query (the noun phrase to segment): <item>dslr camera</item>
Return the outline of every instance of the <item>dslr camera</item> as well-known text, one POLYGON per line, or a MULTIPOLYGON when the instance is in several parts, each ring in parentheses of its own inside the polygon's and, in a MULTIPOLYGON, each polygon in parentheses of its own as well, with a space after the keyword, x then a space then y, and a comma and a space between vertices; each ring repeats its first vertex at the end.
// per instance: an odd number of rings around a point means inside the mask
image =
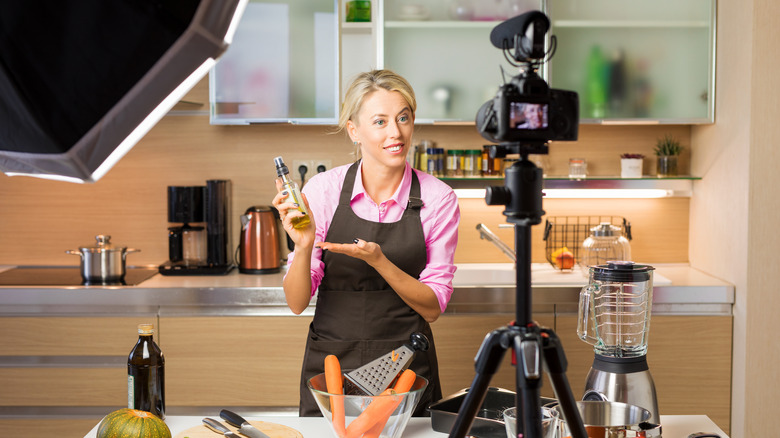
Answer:
POLYGON ((550 26, 549 18, 541 11, 530 11, 501 23, 492 30, 490 38, 494 46, 504 50, 506 58, 512 65, 520 68, 521 72, 499 88, 495 97, 482 105, 476 116, 476 126, 481 135, 489 141, 497 143, 520 143, 534 145, 545 143, 550 140, 567 141, 577 140, 579 120, 579 100, 576 92, 551 88, 537 73, 538 67, 554 54, 556 43, 555 37, 551 37, 551 49, 545 52, 544 43, 545 36, 550 26))

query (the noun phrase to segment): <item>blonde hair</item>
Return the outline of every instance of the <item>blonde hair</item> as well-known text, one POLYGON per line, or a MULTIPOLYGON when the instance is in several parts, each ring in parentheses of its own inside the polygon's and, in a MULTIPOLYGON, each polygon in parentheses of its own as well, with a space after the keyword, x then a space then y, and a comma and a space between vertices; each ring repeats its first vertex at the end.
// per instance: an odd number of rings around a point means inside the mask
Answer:
POLYGON ((408 81, 396 73, 390 70, 383 69, 360 73, 355 77, 345 93, 344 99, 339 117, 338 131, 345 131, 347 126, 347 122, 351 120, 357 124, 357 116, 367 95, 380 89, 384 89, 388 91, 397 91, 404 97, 414 115, 416 108, 416 100, 414 92, 408 81))

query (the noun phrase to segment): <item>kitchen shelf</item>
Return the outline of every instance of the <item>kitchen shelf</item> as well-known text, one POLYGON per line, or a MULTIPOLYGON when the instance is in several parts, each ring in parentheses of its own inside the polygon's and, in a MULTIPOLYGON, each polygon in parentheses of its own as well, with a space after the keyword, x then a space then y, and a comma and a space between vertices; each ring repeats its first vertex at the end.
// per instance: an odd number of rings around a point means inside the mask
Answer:
POLYGON ((651 20, 602 20, 598 21, 594 20, 553 20, 553 27, 562 28, 614 28, 618 29, 631 28, 682 28, 686 29, 695 28, 708 28, 711 22, 699 20, 669 20, 665 21, 651 20))
MULTIPOLYGON (((669 197, 690 197, 693 190, 693 182, 701 179, 701 177, 689 176, 668 177, 662 178, 651 176, 646 176, 642 178, 623 178, 612 176, 601 176, 573 179, 566 176, 550 176, 544 178, 544 189, 561 189, 572 190, 581 189, 596 190, 603 189, 610 190, 621 189, 640 190, 655 189, 666 190, 669 197)), ((501 185, 505 179, 499 177, 461 178, 442 177, 440 179, 455 189, 481 189, 491 185, 501 185)))
POLYGON ((423 20, 417 21, 391 21, 385 21, 384 28, 397 28, 420 29, 431 29, 435 28, 442 29, 471 29, 475 28, 486 29, 492 29, 497 25, 501 23, 500 21, 462 21, 452 20, 430 21, 423 20))
POLYGON ((373 22, 342 22, 341 27, 342 33, 347 34, 356 34, 358 35, 363 34, 370 35, 373 30, 373 22))

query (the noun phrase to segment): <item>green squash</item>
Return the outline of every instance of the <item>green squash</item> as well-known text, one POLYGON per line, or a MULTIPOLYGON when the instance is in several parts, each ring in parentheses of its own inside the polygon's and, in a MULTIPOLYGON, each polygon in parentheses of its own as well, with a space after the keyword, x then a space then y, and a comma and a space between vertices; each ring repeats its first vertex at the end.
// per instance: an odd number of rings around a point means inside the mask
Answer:
POLYGON ((133 409, 125 408, 113 412, 107 415, 100 423, 97 432, 97 438, 171 438, 171 434, 170 430, 163 420, 149 412, 133 409))

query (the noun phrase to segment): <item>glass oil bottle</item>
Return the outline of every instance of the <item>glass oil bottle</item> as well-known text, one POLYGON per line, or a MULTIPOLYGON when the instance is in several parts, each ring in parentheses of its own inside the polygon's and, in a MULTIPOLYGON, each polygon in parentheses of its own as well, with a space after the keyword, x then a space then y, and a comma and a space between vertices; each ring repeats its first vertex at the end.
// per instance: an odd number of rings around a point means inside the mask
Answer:
POLYGON ((285 202, 296 204, 299 211, 304 214, 303 216, 293 217, 292 222, 294 228, 303 228, 310 224, 310 220, 299 188, 296 182, 289 177, 289 171, 281 156, 274 158, 274 163, 276 167, 277 176, 282 179, 283 190, 287 192, 288 196, 285 202))

